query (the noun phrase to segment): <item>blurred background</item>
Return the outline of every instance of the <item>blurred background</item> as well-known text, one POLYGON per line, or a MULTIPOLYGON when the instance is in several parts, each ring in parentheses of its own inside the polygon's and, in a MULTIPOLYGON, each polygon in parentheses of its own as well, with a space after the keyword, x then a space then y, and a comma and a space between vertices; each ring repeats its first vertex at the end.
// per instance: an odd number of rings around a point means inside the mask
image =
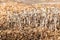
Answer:
POLYGON ((0 0, 0 2, 7 1, 5 2, 9 1, 13 1, 20 2, 27 4, 32 4, 41 3, 48 2, 46 3, 51 2, 60 2, 60 0, 0 0))

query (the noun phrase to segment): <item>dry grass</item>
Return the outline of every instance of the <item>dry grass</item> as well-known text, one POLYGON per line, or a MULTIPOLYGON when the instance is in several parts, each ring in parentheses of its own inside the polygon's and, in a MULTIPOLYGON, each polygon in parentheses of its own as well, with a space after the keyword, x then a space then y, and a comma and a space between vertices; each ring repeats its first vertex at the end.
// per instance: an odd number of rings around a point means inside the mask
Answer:
POLYGON ((59 9, 60 5, 60 4, 56 4, 50 5, 46 4, 48 5, 44 4, 39 4, 29 5, 21 3, 13 2, 12 2, 8 1, 10 2, 0 3, 0 40, 60 40, 60 7, 59 9))

